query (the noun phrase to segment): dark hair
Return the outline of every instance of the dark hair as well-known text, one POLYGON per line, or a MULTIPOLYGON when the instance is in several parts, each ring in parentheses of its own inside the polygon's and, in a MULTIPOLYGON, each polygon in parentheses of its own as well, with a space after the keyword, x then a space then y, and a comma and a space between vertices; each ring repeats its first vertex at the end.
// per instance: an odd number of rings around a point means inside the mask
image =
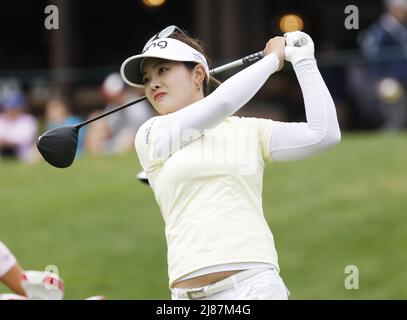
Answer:
MULTIPOLYGON (((175 32, 168 37, 181 41, 185 43, 199 52, 206 58, 209 68, 211 64, 205 53, 204 48, 200 41, 187 35, 187 33, 183 34, 178 32, 175 32)), ((216 89, 221 83, 221 82, 214 77, 210 76, 209 81, 204 80, 203 87, 204 96, 208 95, 216 89)), ((187 67, 192 70, 197 63, 193 62, 183 62, 187 67)))

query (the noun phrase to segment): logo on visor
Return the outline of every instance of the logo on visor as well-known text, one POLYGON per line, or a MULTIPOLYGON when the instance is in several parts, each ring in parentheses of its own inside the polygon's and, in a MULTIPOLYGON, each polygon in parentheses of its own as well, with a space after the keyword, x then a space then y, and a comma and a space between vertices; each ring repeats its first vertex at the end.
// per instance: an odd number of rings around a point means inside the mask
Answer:
POLYGON ((206 65, 206 63, 202 56, 203 55, 201 55, 197 53, 193 53, 193 57, 198 60, 202 61, 202 63, 206 65))
POLYGON ((162 49, 166 48, 168 44, 167 41, 163 40, 162 40, 158 42, 154 42, 149 45, 143 49, 142 54, 143 54, 151 48, 158 47, 162 49))

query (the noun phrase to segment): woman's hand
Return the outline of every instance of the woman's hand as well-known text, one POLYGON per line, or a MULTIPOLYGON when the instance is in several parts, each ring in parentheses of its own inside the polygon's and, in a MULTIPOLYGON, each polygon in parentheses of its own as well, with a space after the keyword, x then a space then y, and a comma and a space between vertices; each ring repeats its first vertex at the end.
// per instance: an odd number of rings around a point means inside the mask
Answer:
POLYGON ((276 36, 271 39, 267 42, 263 52, 265 56, 272 53, 276 54, 279 60, 279 64, 278 71, 279 71, 283 68, 284 64, 285 52, 285 38, 280 36, 276 36))
POLYGON ((304 60, 315 60, 314 53, 314 43, 311 37, 307 34, 303 32, 297 31, 292 32, 288 32, 283 35, 286 40, 285 55, 285 60, 290 62, 294 67, 299 61, 304 60), (300 44, 300 46, 295 44, 302 39, 306 42, 300 44))

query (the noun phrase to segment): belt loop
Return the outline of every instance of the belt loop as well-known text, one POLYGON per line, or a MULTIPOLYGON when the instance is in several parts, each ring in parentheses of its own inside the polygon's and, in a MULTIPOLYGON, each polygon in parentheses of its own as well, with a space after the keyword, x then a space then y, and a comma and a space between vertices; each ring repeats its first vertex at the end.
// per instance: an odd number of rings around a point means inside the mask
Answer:
POLYGON ((207 295, 205 291, 205 288, 200 288, 200 289, 188 291, 186 292, 187 296, 190 300, 199 299, 201 299, 207 297, 207 295))

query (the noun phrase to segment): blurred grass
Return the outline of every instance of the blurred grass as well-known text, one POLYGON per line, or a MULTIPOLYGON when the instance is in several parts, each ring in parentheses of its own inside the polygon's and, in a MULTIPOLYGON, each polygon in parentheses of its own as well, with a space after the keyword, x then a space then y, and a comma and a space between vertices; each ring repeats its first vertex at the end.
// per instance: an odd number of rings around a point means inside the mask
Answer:
MULTIPOLYGON (((269 166, 264 178, 264 211, 274 235, 283 279, 291 292, 291 299, 407 299, 407 215, 407 133, 391 134, 346 134, 339 146, 316 157, 291 163, 277 163, 269 166), (347 290, 344 286, 347 265, 357 265, 359 272, 359 290, 347 290)), ((12 250, 26 270, 42 270, 48 265, 56 265, 65 283, 65 299, 82 299, 89 296, 102 294, 111 299, 168 299, 166 264, 166 248, 163 222, 151 190, 135 178, 140 169, 135 153, 115 156, 89 156, 77 159, 71 167, 63 170, 54 168, 42 162, 32 166, 0 161, 0 237, 12 250)), ((0 292, 9 292, 4 286, 0 285, 0 292)))

